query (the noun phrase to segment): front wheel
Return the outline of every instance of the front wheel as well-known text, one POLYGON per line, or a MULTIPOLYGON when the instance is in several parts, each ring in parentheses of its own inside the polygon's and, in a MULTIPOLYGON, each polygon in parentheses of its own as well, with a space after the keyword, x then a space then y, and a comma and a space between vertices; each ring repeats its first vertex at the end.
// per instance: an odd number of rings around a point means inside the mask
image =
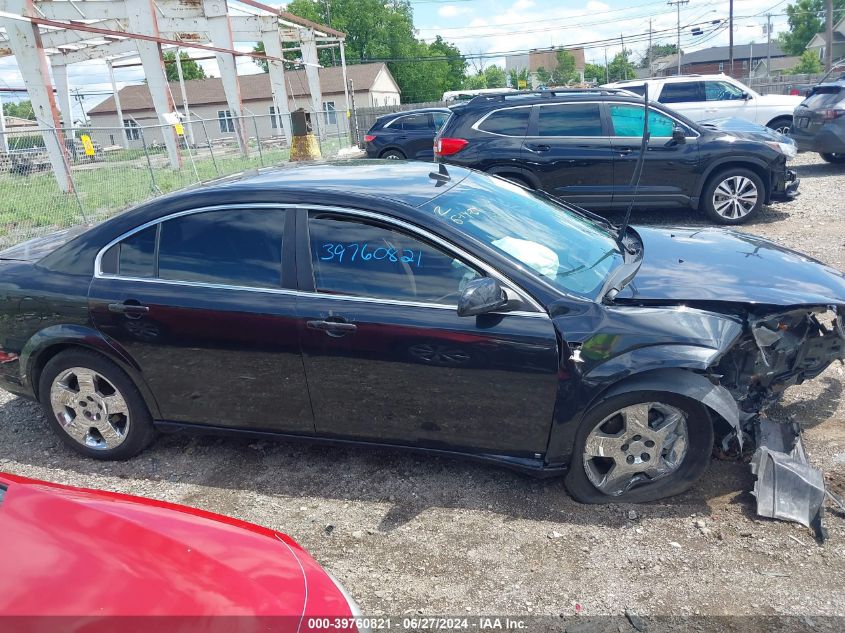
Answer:
POLYGON ((754 172, 747 169, 737 168, 731 168, 718 173, 709 180, 702 193, 701 205, 707 216, 716 223, 728 225, 736 225, 746 223, 759 213, 762 208, 765 197, 765 187, 760 177, 754 172))
POLYGON ((393 160, 403 160, 407 158, 401 151, 393 149, 395 150, 387 150, 381 154, 380 158, 384 159, 393 160))
POLYGON ((103 460, 117 460, 130 458, 144 449, 153 440, 155 433, 151 416, 139 392, 129 377, 116 365, 97 353, 79 349, 66 351, 57 355, 46 364, 39 379, 39 398, 52 427, 67 446, 84 455, 103 460))
POLYGON ((706 407, 699 402, 671 393, 642 391, 611 397, 587 412, 578 430, 569 472, 565 481, 568 490, 575 499, 584 503, 647 502, 679 494, 691 487, 700 477, 708 465, 713 443, 713 425, 706 407))
POLYGON ((767 127, 781 134, 786 135, 788 134, 791 128, 793 121, 792 116, 786 116, 782 117, 779 117, 767 124, 767 127))
POLYGON ((834 164, 845 164, 845 153, 836 152, 838 153, 821 153, 820 155, 822 159, 829 163, 834 164))

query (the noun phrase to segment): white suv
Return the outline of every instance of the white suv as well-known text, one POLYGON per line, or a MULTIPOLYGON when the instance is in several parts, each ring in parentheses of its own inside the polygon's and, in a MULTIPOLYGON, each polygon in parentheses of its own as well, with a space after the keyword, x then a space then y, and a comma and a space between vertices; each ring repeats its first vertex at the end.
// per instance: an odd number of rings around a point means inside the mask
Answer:
POLYGON ((722 74, 708 75, 692 75, 624 81, 605 85, 607 87, 622 88, 643 95, 644 85, 648 84, 649 99, 658 101, 698 122, 713 119, 737 117, 771 128, 786 134, 792 124, 793 110, 805 98, 797 95, 762 95, 729 76, 722 74))

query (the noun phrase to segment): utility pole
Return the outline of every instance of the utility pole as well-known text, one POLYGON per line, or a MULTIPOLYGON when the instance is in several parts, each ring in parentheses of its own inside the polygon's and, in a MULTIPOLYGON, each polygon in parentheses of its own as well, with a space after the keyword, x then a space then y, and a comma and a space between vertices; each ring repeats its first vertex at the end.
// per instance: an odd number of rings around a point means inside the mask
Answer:
POLYGON ((826 0, 826 32, 825 69, 828 73, 831 69, 833 64, 833 27, 834 23, 833 12, 833 0, 826 0))
MULTIPOLYGON (((326 0, 327 18, 327 24, 330 28, 332 26, 331 15, 331 0, 326 0)), ((335 51, 335 47, 331 46, 330 50, 332 59, 332 65, 335 66, 336 64, 335 51)))
POLYGON ((733 23, 734 19, 734 5, 733 0, 730 0, 729 7, 729 57, 730 61, 729 66, 731 76, 734 76, 734 27, 733 23))
POLYGON ((652 21, 650 18, 649 23, 649 36, 647 54, 647 66, 650 78, 653 74, 652 63, 652 21))
MULTIPOLYGON (((82 115, 82 125, 87 127, 88 123, 88 119, 84 107, 84 97, 80 93, 80 89, 76 87, 75 91, 75 97, 79 105, 82 115)), ((73 124, 71 120, 69 127, 73 127, 73 124)))
POLYGON ((606 78, 606 83, 609 83, 609 70, 607 53, 607 49, 605 46, 604 53, 605 62, 606 78))
POLYGON ((175 54, 175 60, 182 99, 185 119, 188 128, 189 144, 195 145, 192 127, 190 123, 190 116, 189 105, 181 61, 181 49, 176 49, 175 54))
POLYGON ((680 10, 681 4, 687 4, 690 0, 669 0, 668 3, 670 6, 674 4, 677 8, 677 59, 677 75, 681 75, 681 41, 680 10))
POLYGON ((771 19, 772 15, 770 13, 766 15, 767 19, 767 25, 766 29, 767 37, 767 71, 766 76, 767 82, 770 81, 771 51, 771 19))
MULTIPOLYGON (((627 61, 627 56, 625 52, 624 41, 624 37, 622 33, 620 33, 620 40, 622 48, 622 54, 623 62, 627 61)), ((627 64, 623 65, 624 80, 627 80, 627 64)))

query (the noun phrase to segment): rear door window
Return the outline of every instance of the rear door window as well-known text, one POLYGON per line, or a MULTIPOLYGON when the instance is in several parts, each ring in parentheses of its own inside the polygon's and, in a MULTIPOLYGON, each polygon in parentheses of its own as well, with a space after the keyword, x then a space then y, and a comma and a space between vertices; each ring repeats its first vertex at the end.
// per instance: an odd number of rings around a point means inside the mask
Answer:
POLYGON ((706 101, 728 101, 743 100, 745 92, 739 87, 724 81, 705 81, 704 85, 706 101))
MULTIPOLYGON (((644 108, 638 105, 626 104, 611 104, 609 108, 611 121, 615 136, 634 137, 642 137, 644 122, 644 108)), ((673 128, 677 124, 670 118, 657 110, 649 109, 649 134, 654 137, 671 137, 673 128)))
POLYGON ((531 109, 530 107, 522 107, 520 108, 512 108, 495 111, 488 115, 478 126, 480 130, 506 136, 526 136, 531 109))
POLYGON ((550 106, 539 106, 538 111, 538 136, 565 137, 603 136, 600 106, 597 102, 587 104, 566 104, 550 106))
POLYGON ((161 226, 158 267, 160 278, 164 279, 252 287, 278 288, 281 284, 282 241, 286 215, 281 209, 224 209, 187 215, 164 221, 161 226))
POLYGON ((697 81, 691 82, 673 82, 664 84, 663 88, 658 99, 659 103, 678 103, 697 102, 704 101, 704 93, 703 82, 697 81))

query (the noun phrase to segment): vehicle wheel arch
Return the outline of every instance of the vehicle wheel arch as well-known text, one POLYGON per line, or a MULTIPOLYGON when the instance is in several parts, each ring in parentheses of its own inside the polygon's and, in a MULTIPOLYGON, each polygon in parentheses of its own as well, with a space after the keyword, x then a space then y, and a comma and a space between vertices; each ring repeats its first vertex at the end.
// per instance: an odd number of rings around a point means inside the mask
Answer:
POLYGON ((387 147, 386 147, 380 151, 378 155, 379 159, 384 159, 385 155, 392 152, 400 154, 406 158, 403 159, 407 160, 407 155, 405 151, 399 146, 392 145, 387 147))
POLYGON ((766 164, 762 161, 761 161, 749 157, 740 159, 727 158, 717 161, 710 165, 696 185, 696 197, 700 197, 704 191, 706 187, 716 175, 732 168, 739 169, 746 169, 751 171, 758 175, 761 179, 765 188, 764 197, 764 203, 768 204, 770 200, 771 190, 771 180, 769 170, 766 164))
POLYGON ((24 347, 20 356, 20 369, 22 382, 29 387, 35 397, 39 398, 38 387, 42 371, 49 361, 61 353, 70 350, 79 349, 93 352, 114 363, 127 374, 137 388, 154 418, 159 418, 159 410, 155 397, 141 374, 140 369, 131 357, 105 338, 100 332, 89 327, 60 325, 46 328, 35 334, 24 347))
POLYGON ((766 123, 766 127, 773 129, 777 129, 775 123, 782 121, 788 120, 791 127, 794 119, 792 115, 780 115, 773 117, 770 121, 766 123))
POLYGON ((535 189, 541 189, 541 184, 536 175, 529 170, 515 166, 505 165, 500 166, 494 166, 487 169, 485 173, 507 179, 508 176, 513 176, 524 181, 530 186, 535 189))
POLYGON ((718 420, 722 420, 734 428, 740 428, 740 413, 736 402, 726 388, 712 382, 707 376, 692 369, 678 367, 647 370, 625 378, 609 386, 594 397, 584 411, 583 419, 587 412, 601 402, 611 397, 638 391, 650 391, 667 392, 685 397, 703 404, 709 412, 715 429, 718 420))

